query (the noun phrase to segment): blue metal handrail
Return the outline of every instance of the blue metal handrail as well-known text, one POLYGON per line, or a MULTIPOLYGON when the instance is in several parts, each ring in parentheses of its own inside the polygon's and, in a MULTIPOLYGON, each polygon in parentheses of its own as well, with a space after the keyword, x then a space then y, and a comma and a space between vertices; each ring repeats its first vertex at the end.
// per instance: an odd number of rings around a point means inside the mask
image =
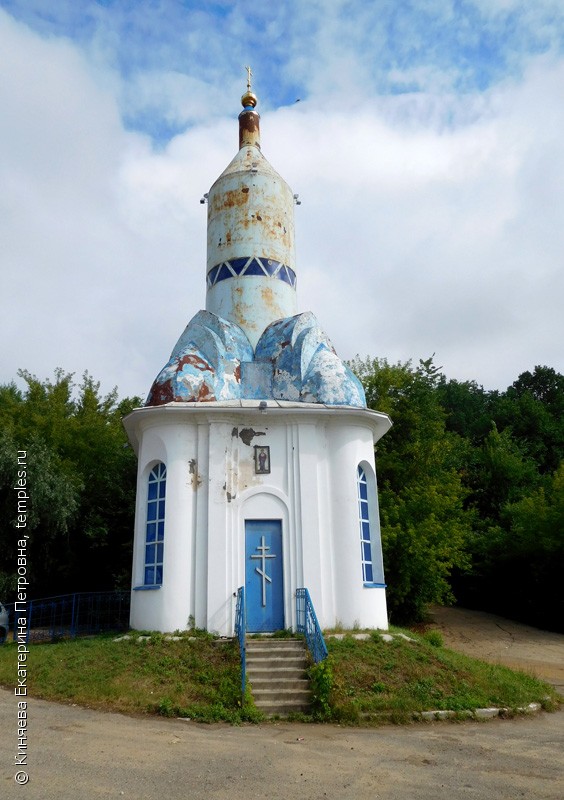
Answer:
POLYGON ((235 618, 235 633, 238 639, 239 645, 241 664, 241 680, 242 706, 245 702, 246 684, 246 647, 245 642, 246 626, 245 603, 245 590, 243 586, 237 590, 237 600, 235 618))
POLYGON ((328 657, 328 653, 321 629, 318 622, 309 592, 307 588, 298 588, 296 591, 296 604, 297 632, 305 635, 306 643, 316 664, 328 657))

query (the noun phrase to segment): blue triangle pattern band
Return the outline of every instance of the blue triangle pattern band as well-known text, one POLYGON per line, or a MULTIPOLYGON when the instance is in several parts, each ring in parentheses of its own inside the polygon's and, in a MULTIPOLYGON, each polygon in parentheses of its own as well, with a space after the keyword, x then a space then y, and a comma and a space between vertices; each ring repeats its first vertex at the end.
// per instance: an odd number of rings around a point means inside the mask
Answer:
POLYGON ((290 267, 272 259, 253 257, 245 257, 223 262, 212 267, 207 274, 207 287, 211 288, 221 281, 234 277, 252 276, 269 277, 281 280, 289 284, 292 288, 296 288, 297 278, 295 271, 290 267))

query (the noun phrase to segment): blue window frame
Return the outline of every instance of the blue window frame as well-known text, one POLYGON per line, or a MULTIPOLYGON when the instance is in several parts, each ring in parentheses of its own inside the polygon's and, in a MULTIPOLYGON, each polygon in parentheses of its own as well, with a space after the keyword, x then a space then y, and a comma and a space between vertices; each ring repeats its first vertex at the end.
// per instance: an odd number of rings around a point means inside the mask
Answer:
POLYGON ((362 574, 364 583, 373 583, 374 579, 374 568, 372 554, 372 548, 368 498, 368 488, 366 474, 360 465, 357 472, 358 499, 361 554, 362 574))
POLYGON ((150 472, 148 482, 147 513, 144 566, 144 586, 161 585, 163 580, 164 532, 165 516, 166 472, 166 466, 160 461, 150 472))

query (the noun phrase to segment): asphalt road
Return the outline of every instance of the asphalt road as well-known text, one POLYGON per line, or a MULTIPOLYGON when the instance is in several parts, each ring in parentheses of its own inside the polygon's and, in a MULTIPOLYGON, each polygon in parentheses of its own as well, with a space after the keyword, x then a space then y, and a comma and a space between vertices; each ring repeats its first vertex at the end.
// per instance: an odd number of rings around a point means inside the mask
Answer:
POLYGON ((561 800, 564 796, 564 711, 518 719, 459 723, 441 722, 374 729, 357 729, 286 723, 238 727, 208 725, 152 717, 137 718, 29 699, 28 766, 15 768, 17 708, 13 693, 0 690, 0 728, 1 732, 0 797, 6 800, 93 800, 100 798, 134 798, 138 800, 194 800, 254 798, 316 800, 379 800, 518 800, 561 800), (13 779, 17 769, 25 769, 30 776, 27 785, 17 785, 13 779))

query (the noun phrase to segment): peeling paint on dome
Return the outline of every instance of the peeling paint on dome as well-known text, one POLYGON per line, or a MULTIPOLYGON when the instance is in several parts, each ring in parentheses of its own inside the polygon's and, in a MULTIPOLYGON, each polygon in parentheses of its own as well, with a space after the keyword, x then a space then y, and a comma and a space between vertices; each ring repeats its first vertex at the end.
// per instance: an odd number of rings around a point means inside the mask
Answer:
POLYGON ((200 311, 191 320, 175 346, 168 362, 155 379, 146 402, 148 406, 161 405, 170 402, 204 402, 237 399, 241 398, 241 361, 250 361, 253 357, 252 347, 242 330, 232 323, 206 311, 200 311))
POLYGON ((364 391, 359 381, 336 354, 330 340, 318 324, 314 314, 308 312, 272 323, 261 336, 254 354, 251 346, 243 331, 236 324, 205 311, 200 311, 191 321, 175 346, 170 359, 153 383, 146 405, 152 406, 175 402, 203 402, 242 399, 270 399, 362 407, 366 406, 364 391))
POLYGON ((365 407, 366 403, 364 390, 359 380, 335 353, 324 346, 320 346, 311 361, 304 379, 300 396, 301 402, 323 402, 328 405, 343 405, 365 407))
POLYGON ((303 402, 366 407, 366 402, 363 387, 358 379, 337 355, 331 342, 319 325, 313 313, 307 312, 272 323, 264 332, 255 350, 255 362, 271 361, 273 368, 273 381, 272 398, 282 400, 297 400, 303 402))

